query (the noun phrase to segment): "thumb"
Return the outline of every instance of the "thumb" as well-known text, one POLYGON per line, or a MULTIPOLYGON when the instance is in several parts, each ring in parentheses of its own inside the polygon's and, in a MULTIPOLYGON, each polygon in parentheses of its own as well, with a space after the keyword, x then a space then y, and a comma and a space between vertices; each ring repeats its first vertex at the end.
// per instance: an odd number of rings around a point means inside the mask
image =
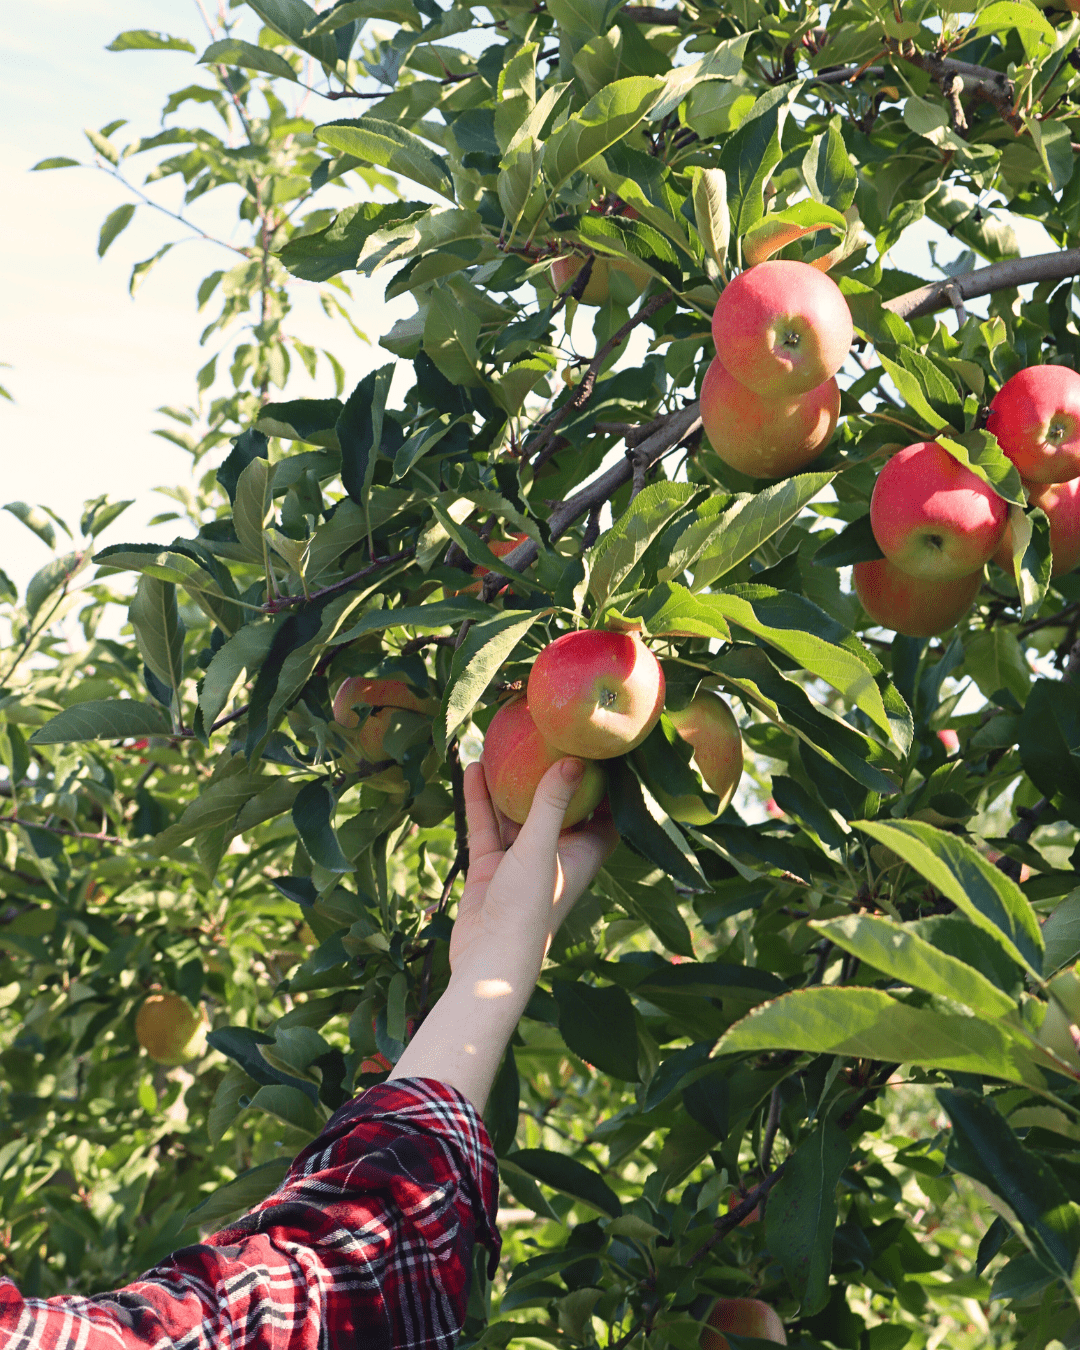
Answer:
POLYGON ((538 861, 548 855, 554 858, 566 811, 584 776, 585 766, 579 758, 567 757, 550 767, 538 784, 528 816, 514 845, 514 850, 520 857, 538 861))

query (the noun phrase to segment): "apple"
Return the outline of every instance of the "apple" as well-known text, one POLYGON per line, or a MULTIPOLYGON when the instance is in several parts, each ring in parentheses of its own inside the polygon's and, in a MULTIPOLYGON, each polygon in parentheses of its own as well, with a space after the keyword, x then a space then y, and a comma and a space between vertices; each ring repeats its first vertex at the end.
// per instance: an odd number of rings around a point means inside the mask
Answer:
MULTIPOLYGON (((524 533, 516 534, 511 540, 491 542, 488 546, 491 552, 497 557, 503 557, 510 553, 520 544, 528 539, 528 535, 524 533)), ((470 595, 479 595, 483 583, 479 581, 459 590, 447 591, 447 596, 470 595)), ((491 569, 478 565, 473 568, 472 573, 474 577, 482 578, 488 574, 491 569)))
POLYGON ((955 730, 946 728, 937 731, 937 737, 948 754, 956 753, 960 747, 959 737, 955 730))
POLYGON ((982 584, 982 570, 946 582, 913 577, 885 559, 856 563, 853 569, 854 588, 863 607, 874 622, 901 634, 914 637, 931 637, 943 632, 957 623, 971 607, 982 584))
POLYGON ((763 398, 731 375, 717 358, 709 365, 701 388, 700 405, 703 428, 715 452, 728 466, 756 478, 778 478, 790 475, 814 460, 832 436, 839 415, 840 390, 834 377, 804 394, 789 398, 763 398))
POLYGON ((717 354, 723 366, 747 387, 762 396, 792 398, 817 388, 836 374, 848 353, 854 333, 850 310, 837 284, 820 270, 800 261, 766 260, 739 274, 727 284, 715 307, 711 326, 717 354))
POLYGON ((896 566, 913 577, 944 581, 959 578, 980 570, 996 551, 1007 523, 1008 507, 992 488, 935 442, 924 441, 910 445, 892 456, 878 476, 872 494, 870 512, 872 530, 881 552, 896 566))
MULTIPOLYGON (((519 824, 524 823, 540 780, 548 769, 565 755, 548 744, 537 729, 526 698, 518 697, 498 709, 485 735, 481 762, 492 803, 509 819, 519 824)), ((584 778, 571 801, 564 818, 563 827, 568 828, 589 816, 606 794, 606 774, 599 764, 586 759, 584 778)))
POLYGON ((359 721, 356 707, 369 707, 374 710, 355 734, 347 738, 369 763, 377 763, 384 758, 383 742, 395 711, 415 712, 430 715, 439 708, 437 701, 419 694, 403 681, 391 679, 377 679, 355 676, 346 679, 338 689, 333 701, 333 717, 338 726, 351 731, 357 728, 359 721))
MULTIPOLYGON (((634 291, 639 296, 652 279, 652 274, 648 268, 627 258, 603 258, 594 255, 592 270, 581 294, 581 305, 606 305, 611 298, 611 273, 620 271, 627 277, 634 291)), ((574 279, 585 265, 585 259, 576 253, 569 253, 564 257, 555 259, 551 266, 551 284, 560 295, 569 289, 574 279)))
POLYGON ((153 1061, 166 1066, 178 1066, 205 1053, 209 1024, 205 1011, 201 1005, 197 1010, 182 996, 174 994, 152 993, 144 1001, 138 1011, 135 1022, 135 1038, 153 1061))
POLYGON ((719 798, 718 811, 710 811, 701 796, 674 797, 653 782, 640 750, 635 759, 654 797, 673 820, 693 825, 709 824, 726 808, 737 786, 743 770, 743 746, 738 724, 727 703, 719 695, 703 689, 697 693, 685 709, 667 710, 668 718, 682 739, 693 747, 692 766, 697 769, 709 790, 719 798))
POLYGON ((1016 466, 1022 478, 1037 483, 1062 483, 1080 475, 1080 374, 1061 365, 1037 365, 1021 370, 1004 384, 992 400, 986 426, 997 438, 1005 454, 1016 466))
POLYGON ((773 1308, 760 1300, 749 1298, 718 1299, 711 1311, 700 1341, 701 1350, 730 1350, 730 1344, 725 1333, 756 1338, 787 1346, 787 1338, 782 1322, 773 1308))
MULTIPOLYGON (((1046 513, 1049 523, 1053 575, 1060 576, 1073 570, 1080 561, 1080 477, 1063 483, 1024 483, 1030 505, 1040 508, 1046 513)), ((1011 527, 1007 521, 1000 545, 993 556, 993 561, 1012 574, 1012 536, 1011 527)))
POLYGON ((610 758, 632 750, 644 740, 660 718, 665 698, 665 681, 659 662, 637 634, 598 630, 583 630, 563 635, 540 652, 531 669, 527 686, 528 703, 535 723, 544 739, 558 752, 590 759, 610 758))

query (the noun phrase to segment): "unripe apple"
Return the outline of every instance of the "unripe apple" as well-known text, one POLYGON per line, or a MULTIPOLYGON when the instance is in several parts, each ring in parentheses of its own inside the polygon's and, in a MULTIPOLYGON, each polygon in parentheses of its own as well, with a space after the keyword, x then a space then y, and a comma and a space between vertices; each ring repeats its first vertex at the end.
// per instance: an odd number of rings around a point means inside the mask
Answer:
POLYGON ((139 1044, 155 1062, 168 1066, 178 1066, 205 1053, 209 1024, 204 1007, 195 1008, 182 996, 174 994, 153 993, 146 998, 139 1009, 135 1022, 135 1035, 139 1044))
POLYGON ((1025 480, 1041 483, 1062 483, 1080 475, 1080 374, 1061 365, 1037 365, 1020 371, 1005 383, 992 400, 986 426, 997 438, 1002 449, 1025 480))
POLYGON ((742 473, 759 478, 783 478, 797 471, 815 459, 831 437, 839 415, 840 390, 834 377, 814 389, 792 398, 764 398, 733 377, 717 358, 708 368, 701 388, 700 405, 703 427, 712 447, 721 460, 742 473))
POLYGON ((744 1298, 718 1299, 710 1313, 700 1341, 701 1350, 730 1350, 730 1343, 725 1333, 740 1336, 754 1337, 782 1345, 787 1345, 786 1333, 779 1317, 772 1307, 758 1299, 744 1298))
MULTIPOLYGON (((593 267, 579 302, 591 306, 600 306, 610 301, 612 273, 623 273, 628 279, 634 293, 641 295, 651 279, 651 273, 642 265, 623 258, 594 256, 593 267)), ((570 254, 555 260, 550 269, 553 288, 560 294, 568 291, 585 262, 585 258, 575 254, 570 254)))
MULTIPOLYGON (((481 762, 492 803, 509 819, 519 824, 524 823, 540 780, 549 768, 564 757, 563 753, 550 746, 537 729, 526 698, 519 697, 499 708, 489 726, 485 736, 481 762)), ((589 816, 604 797, 606 790, 606 773, 599 764, 586 759, 584 779, 571 800, 562 827, 568 828, 589 816)))
MULTIPOLYGON (((528 538, 528 534, 520 533, 509 540, 492 542, 488 546, 491 552, 497 557, 502 557, 507 555, 528 538)), ((482 582, 478 581, 459 590, 447 591, 447 596, 470 595, 477 595, 481 592, 482 582)), ((472 573, 474 577, 483 578, 489 574, 490 569, 479 565, 473 568, 472 573)))
POLYGON ((738 724, 727 703, 718 694, 702 689, 684 709, 668 710, 666 715, 682 739, 693 747, 692 766, 697 769, 709 790, 719 799, 718 810, 711 811, 701 796, 673 796, 652 780, 641 749, 636 752, 635 760, 653 796, 673 820, 693 825, 704 825, 712 822, 726 808, 737 786, 743 770, 743 746, 738 724))
MULTIPOLYGON (((1080 561, 1080 477, 1067 482, 1052 484, 1024 483, 1029 503, 1043 510, 1048 517, 1053 575, 1060 576, 1072 571, 1080 561)), ((1007 521, 1001 542, 992 560, 1008 572, 1012 572, 1012 527, 1007 521)))
POLYGON ((1008 507, 992 488, 935 442, 918 442, 896 453, 879 473, 871 499, 870 516, 873 533, 881 552, 901 570, 915 577, 943 581, 959 578, 980 570, 998 548, 1007 521, 1008 507))
POLYGON ((967 576, 945 581, 928 580, 911 576, 885 559, 856 563, 853 569, 854 588, 863 607, 874 622, 901 634, 914 637, 931 637, 943 632, 955 625, 971 609, 982 582, 981 570, 967 576))
POLYGON ((531 713, 543 738, 560 753, 601 760, 623 754, 641 744, 658 721, 664 705, 665 681, 659 662, 637 634, 597 630, 583 630, 563 635, 540 652, 530 672, 526 693, 531 713))
POLYGON ((854 333, 850 310, 836 282, 816 268, 798 261, 768 260, 751 267, 730 281, 719 298, 711 322, 717 355, 725 368, 743 384, 762 396, 791 398, 817 388, 836 374, 848 353, 854 333))

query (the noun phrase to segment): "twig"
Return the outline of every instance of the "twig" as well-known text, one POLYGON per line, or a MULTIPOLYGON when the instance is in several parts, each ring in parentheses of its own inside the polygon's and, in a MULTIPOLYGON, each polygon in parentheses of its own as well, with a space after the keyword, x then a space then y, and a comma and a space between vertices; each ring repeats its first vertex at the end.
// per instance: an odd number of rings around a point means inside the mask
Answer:
POLYGON ((770 1106, 762 1143, 761 1162, 762 1173, 768 1174, 776 1135, 778 1131, 781 1103, 780 1087, 778 1083, 772 1090, 770 1097, 770 1106))
POLYGON ((129 842, 119 837, 102 833, 89 833, 61 827, 53 826, 34 821, 26 821, 13 814, 8 816, 0 817, 0 824, 10 824, 20 825, 27 828, 44 830, 55 835, 118 845, 129 842))
POLYGON ((686 1266, 692 1266, 714 1246, 723 1237, 751 1215, 761 1202, 772 1190, 784 1174, 789 1162, 785 1160, 771 1173, 755 1186, 747 1191, 745 1198, 720 1218, 715 1221, 713 1234, 687 1259, 686 1266))
POLYGON ((356 582, 365 579, 382 568, 405 558, 413 556, 415 552, 415 546, 409 546, 395 554, 376 559, 367 566, 333 584, 313 592, 308 595, 285 595, 276 597, 261 606, 261 612, 274 614, 293 607, 319 600, 347 590, 356 582))
POLYGON ((893 40, 888 43, 892 55, 929 73, 946 93, 946 82, 952 87, 958 76, 966 92, 991 103, 1006 122, 1016 131, 1020 131, 1023 124, 1014 107, 1015 89, 1012 81, 1007 74, 982 66, 919 51, 910 40, 900 42, 893 40))
POLYGON ((953 281, 948 281, 943 288, 943 293, 952 305, 957 318, 958 326, 962 326, 966 321, 966 312, 959 289, 953 281))

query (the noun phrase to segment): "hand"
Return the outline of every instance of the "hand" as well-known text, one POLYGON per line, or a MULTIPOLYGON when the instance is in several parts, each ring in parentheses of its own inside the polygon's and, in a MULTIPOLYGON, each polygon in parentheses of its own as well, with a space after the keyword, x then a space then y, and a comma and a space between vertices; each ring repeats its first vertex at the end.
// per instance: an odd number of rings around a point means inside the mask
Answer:
POLYGON ((583 773, 580 761, 568 757, 550 768, 539 784, 526 824, 519 827, 502 816, 492 805, 481 765, 471 765, 465 770, 464 787, 469 834, 469 866, 450 945, 451 969, 456 970, 495 954, 501 962, 511 953, 534 983, 555 932, 619 841, 611 821, 594 821, 563 833, 560 825, 583 773))

